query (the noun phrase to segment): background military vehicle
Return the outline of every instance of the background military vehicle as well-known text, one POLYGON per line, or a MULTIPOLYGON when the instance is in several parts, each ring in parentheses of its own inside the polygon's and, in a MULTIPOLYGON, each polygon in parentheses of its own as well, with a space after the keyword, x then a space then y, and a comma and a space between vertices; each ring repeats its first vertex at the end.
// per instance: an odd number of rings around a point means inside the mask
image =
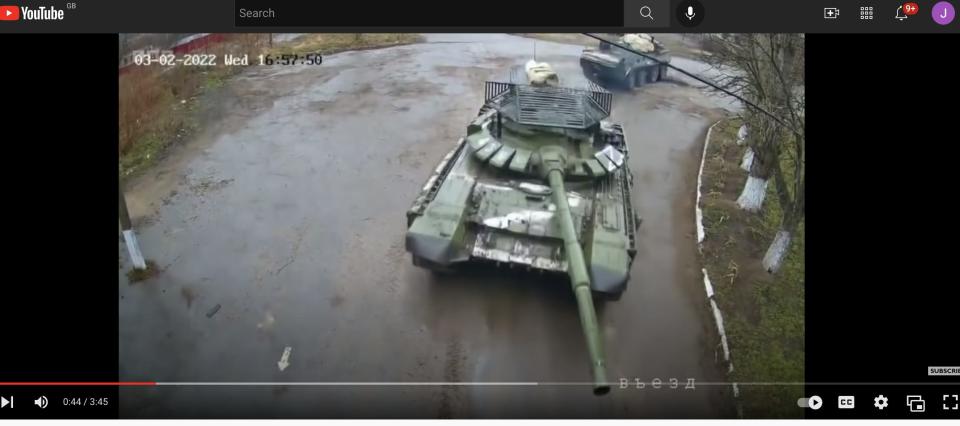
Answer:
POLYGON ((669 62, 671 58, 669 50, 658 40, 648 34, 624 34, 614 43, 600 42, 598 49, 586 49, 581 53, 580 63, 584 73, 587 77, 594 81, 614 84, 626 88, 637 87, 664 79, 667 74, 668 66, 656 61, 669 62), (625 46, 656 59, 654 60, 618 47, 616 45, 625 46))
POLYGON ((636 229, 640 222, 631 203, 632 176, 628 164, 628 149, 621 126, 608 122, 613 94, 588 81, 585 88, 563 87, 550 67, 530 61, 525 69, 515 67, 508 81, 487 81, 485 88, 485 102, 478 115, 467 127, 467 132, 438 165, 409 210, 406 246, 416 266, 447 271, 465 263, 486 262, 568 275, 578 304, 582 325, 591 356, 596 394, 608 392, 601 338, 593 304, 594 298, 618 299, 626 286, 635 252, 636 229))

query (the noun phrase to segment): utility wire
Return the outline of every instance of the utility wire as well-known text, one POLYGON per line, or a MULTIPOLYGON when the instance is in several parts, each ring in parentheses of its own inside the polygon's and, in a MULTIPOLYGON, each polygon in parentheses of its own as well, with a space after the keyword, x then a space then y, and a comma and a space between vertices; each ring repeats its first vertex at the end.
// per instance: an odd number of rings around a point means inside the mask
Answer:
POLYGON ((589 37, 612 45, 616 47, 641 56, 651 60, 659 64, 666 66, 724 93, 737 99, 743 103, 768 116, 781 125, 798 135, 800 134, 783 120, 772 113, 753 103, 735 93, 701 77, 673 65, 668 62, 662 61, 652 56, 640 52, 590 33, 582 33, 589 37))

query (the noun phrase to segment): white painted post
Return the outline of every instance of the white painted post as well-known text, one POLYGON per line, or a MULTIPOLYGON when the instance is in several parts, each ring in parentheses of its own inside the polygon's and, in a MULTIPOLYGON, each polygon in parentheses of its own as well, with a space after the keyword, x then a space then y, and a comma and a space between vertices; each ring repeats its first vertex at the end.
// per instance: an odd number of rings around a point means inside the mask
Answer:
POLYGON ((128 249, 129 254, 135 268, 141 270, 146 269, 146 265, 145 260, 140 250, 139 245, 130 220, 124 195, 121 188, 119 191, 119 204, 120 220, 125 243, 128 249))

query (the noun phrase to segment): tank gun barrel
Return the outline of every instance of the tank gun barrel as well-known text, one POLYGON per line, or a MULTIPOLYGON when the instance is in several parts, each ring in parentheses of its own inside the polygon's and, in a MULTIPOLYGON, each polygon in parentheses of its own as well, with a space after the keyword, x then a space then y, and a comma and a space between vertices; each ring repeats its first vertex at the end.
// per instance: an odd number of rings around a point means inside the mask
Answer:
POLYGON ((580 319, 591 360, 594 379, 594 394, 601 395, 608 393, 610 389, 606 379, 605 357, 603 349, 603 343, 593 302, 589 276, 582 249, 579 243, 570 211, 563 181, 563 171, 559 168, 553 168, 548 172, 547 176, 552 192, 553 200, 557 207, 561 232, 564 242, 564 249, 567 260, 567 269, 578 306, 580 319))

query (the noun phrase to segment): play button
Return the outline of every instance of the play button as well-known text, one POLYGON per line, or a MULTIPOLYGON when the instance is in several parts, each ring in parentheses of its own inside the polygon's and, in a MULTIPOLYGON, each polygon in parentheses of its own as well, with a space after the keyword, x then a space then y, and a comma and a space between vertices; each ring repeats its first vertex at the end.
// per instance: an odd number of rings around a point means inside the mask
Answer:
POLYGON ((821 397, 815 395, 815 396, 810 397, 808 400, 808 407, 814 410, 818 410, 822 405, 823 401, 822 401, 821 397))
POLYGON ((5 408, 9 405, 12 409, 13 398, 11 397, 8 401, 8 399, 4 397, 0 397, 0 408, 5 408))

